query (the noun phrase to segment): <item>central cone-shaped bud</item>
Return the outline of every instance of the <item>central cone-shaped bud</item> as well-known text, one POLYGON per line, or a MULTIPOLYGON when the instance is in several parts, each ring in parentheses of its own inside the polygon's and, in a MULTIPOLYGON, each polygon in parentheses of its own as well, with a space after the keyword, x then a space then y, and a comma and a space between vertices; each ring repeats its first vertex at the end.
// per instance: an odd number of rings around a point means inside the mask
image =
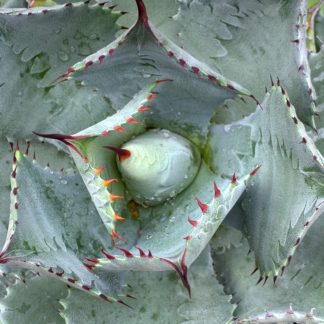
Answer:
POLYGON ((199 151, 193 144, 183 137, 167 130, 155 129, 138 136, 123 145, 121 148, 130 152, 130 156, 124 159, 117 159, 118 166, 124 181, 134 200, 141 204, 154 206, 162 202, 175 196, 186 188, 192 182, 198 171, 201 159, 199 151))

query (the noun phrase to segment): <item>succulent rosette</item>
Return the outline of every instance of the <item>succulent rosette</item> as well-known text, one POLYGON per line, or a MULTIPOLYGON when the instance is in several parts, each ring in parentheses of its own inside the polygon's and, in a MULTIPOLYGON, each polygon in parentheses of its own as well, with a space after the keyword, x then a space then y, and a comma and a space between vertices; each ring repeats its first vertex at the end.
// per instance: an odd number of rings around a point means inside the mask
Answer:
MULTIPOLYGON (((306 4, 248 3, 243 4, 193 1, 187 4, 180 2, 169 26, 152 10, 152 22, 143 1, 136 0, 138 16, 128 28, 115 23, 127 17, 126 12, 108 4, 71 3, 60 5, 32 2, 29 9, 0 9, 1 58, 20 69, 20 76, 9 78, 10 69, 4 66, 0 79, 1 106, 14 105, 14 112, 7 110, 1 123, 2 133, 10 142, 9 150, 3 147, 5 162, 13 155, 10 177, 10 208, 4 207, 2 213, 11 215, 0 232, 3 242, 0 259, 4 274, 10 274, 13 282, 2 280, 7 289, 1 302, 1 319, 6 323, 38 321, 47 318, 53 322, 84 323, 111 323, 126 320, 136 323, 176 323, 186 320, 195 323, 223 323, 241 318, 243 322, 275 320, 320 322, 311 309, 324 294, 321 287, 310 289, 307 285, 307 275, 301 268, 308 266, 317 281, 321 283, 320 262, 312 264, 309 260, 318 243, 318 234, 310 236, 307 231, 320 231, 324 208, 323 179, 324 158, 320 151, 321 131, 316 133, 315 95, 310 77, 303 12, 306 4), (251 63, 251 53, 271 46, 256 32, 241 32, 262 23, 275 35, 276 27, 271 18, 287 29, 288 44, 270 43, 291 56, 272 68, 277 56, 270 51, 256 55, 255 62, 251 63), (200 11, 205 16, 206 29, 213 33, 213 23, 222 42, 208 39, 197 26, 200 11), (37 30, 37 36, 32 47, 26 39, 31 30, 37 30), (289 278, 278 280, 291 262, 289 278), (267 76, 268 88, 265 92, 256 75, 262 80, 267 76), (309 296, 306 301, 296 296, 303 288, 309 296), (18 85, 21 90, 17 97, 12 98, 12 89, 18 85), (26 298, 20 278, 24 281, 31 299, 26 298), (280 9, 281 16, 273 18, 270 13, 280 9), (22 112, 27 115, 19 121, 15 116, 22 112), (245 276, 251 273, 259 272, 259 278, 245 276), (40 27, 48 18, 50 22, 44 30, 40 27), (246 18, 253 7, 253 21, 246 18), (51 165, 42 168, 44 157, 51 165), (47 43, 43 42, 49 34, 54 37, 47 43), (292 290, 286 297, 282 297, 287 288, 292 290), (70 98, 62 106, 61 97, 70 98), (254 48, 254 35, 260 48, 254 48), (297 310, 288 307, 291 303, 297 305, 297 310), (140 310, 134 318, 133 308, 140 310), (19 104, 26 99, 26 108, 19 104), (305 244, 298 249, 306 235, 305 244), (271 75, 279 75, 275 82, 271 75), (19 310, 14 315, 9 309, 19 310), (89 23, 83 26, 80 19, 89 23), (20 56, 20 61, 10 53, 20 56), (54 171, 59 166, 65 170, 54 171)), ((169 14, 175 7, 162 4, 148 4, 149 13, 154 6, 169 14)), ((4 185, 9 173, 7 166, 3 173, 4 185)), ((8 190, 1 193, 1 200, 8 199, 8 190)), ((324 316, 323 307, 319 305, 319 316, 324 316)), ((311 62, 319 60, 315 55, 311 62)))

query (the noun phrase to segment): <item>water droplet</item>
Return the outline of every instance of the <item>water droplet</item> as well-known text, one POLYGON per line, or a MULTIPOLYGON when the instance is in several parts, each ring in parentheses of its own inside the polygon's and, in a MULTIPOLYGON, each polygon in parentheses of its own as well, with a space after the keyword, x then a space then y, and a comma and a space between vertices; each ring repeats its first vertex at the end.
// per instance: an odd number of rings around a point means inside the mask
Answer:
POLYGON ((89 37, 89 39, 93 40, 98 39, 100 38, 98 36, 95 32, 93 35, 92 33, 89 37))
POLYGON ((59 181, 62 182, 60 183, 66 185, 68 183, 67 180, 63 180, 59 181))
POLYGON ((170 197, 174 197, 176 194, 175 190, 174 190, 170 192, 170 197))
POLYGON ((73 46, 70 47, 70 52, 73 53, 76 51, 76 48, 73 46))
POLYGON ((146 237, 147 241, 148 240, 152 238, 152 234, 147 234, 146 237))
POLYGON ((78 53, 83 56, 87 56, 91 54, 91 48, 90 48, 88 43, 82 42, 81 42, 78 47, 79 50, 78 53))
POLYGON ((65 62, 69 60, 69 57, 67 53, 62 50, 61 49, 58 53, 58 57, 59 57, 61 61, 65 62))
POLYGON ((58 34, 63 30, 60 28, 59 28, 55 30, 55 33, 58 34))
POLYGON ((144 73, 143 76, 145 78, 149 78, 153 75, 146 73, 144 73))
POLYGON ((168 220, 172 223, 176 222, 175 221, 175 216, 173 216, 168 220))

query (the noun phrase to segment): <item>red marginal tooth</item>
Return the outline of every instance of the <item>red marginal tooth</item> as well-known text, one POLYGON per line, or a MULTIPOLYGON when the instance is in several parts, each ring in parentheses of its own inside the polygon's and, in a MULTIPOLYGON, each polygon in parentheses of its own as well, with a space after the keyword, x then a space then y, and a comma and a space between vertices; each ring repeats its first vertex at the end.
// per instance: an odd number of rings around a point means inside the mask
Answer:
POLYGON ((13 195, 17 195, 18 191, 18 189, 20 188, 16 187, 15 188, 14 187, 12 191, 13 195))
POLYGON ((87 68, 91 66, 92 64, 93 66, 93 61, 91 60, 85 63, 85 68, 87 68))
POLYGON ((139 251, 140 255, 140 257, 146 257, 146 254, 144 252, 140 247, 136 246, 136 247, 139 251))
POLYGON ((122 251, 127 258, 133 258, 134 256, 129 250, 116 246, 116 248, 122 251))
POLYGON ((107 252, 101 247, 100 250, 103 255, 108 259, 110 260, 114 260, 116 258, 112 255, 111 255, 107 252))
POLYGON ((98 263, 99 261, 99 259, 95 258, 91 258, 85 257, 86 260, 93 263, 98 263))
POLYGON ((120 199, 122 199, 125 197, 120 195, 109 194, 108 196, 108 200, 112 202, 114 202, 120 199))
POLYGON ((193 73, 198 74, 199 74, 200 70, 198 67, 192 66, 191 69, 193 73))
POLYGON ((94 265, 90 265, 86 263, 83 263, 83 264, 87 269, 91 271, 95 266, 94 265))
POLYGON ((16 202, 14 206, 16 210, 19 208, 19 203, 16 202))
POLYGON ((121 237, 113 228, 111 232, 112 238, 113 243, 114 243, 114 239, 116 238, 123 242, 127 242, 126 241, 123 237, 121 237))
POLYGON ((105 295, 101 293, 100 292, 99 297, 106 301, 111 302, 106 295, 105 295))
POLYGON ((55 274, 60 277, 62 277, 64 273, 64 269, 62 272, 56 272, 55 274))
POLYGON ((103 172, 104 168, 104 166, 100 166, 100 167, 94 169, 95 174, 98 175, 103 172))
POLYGON ((277 278, 278 278, 276 274, 273 278, 273 284, 276 284, 277 278))
POLYGON ((201 210, 203 214, 206 213, 207 209, 208 209, 208 205, 204 203, 200 200, 198 199, 200 198, 195 197, 196 201, 197 201, 198 205, 201 210))
POLYGON ((236 173, 234 173, 231 179, 231 182, 234 186, 237 182, 237 178, 238 179, 236 175, 234 174, 236 173))
POLYGON ((87 291, 91 290, 91 287, 87 286, 89 285, 84 284, 83 283, 82 288, 87 291))
POLYGON ((147 254, 148 258, 153 258, 152 252, 149 250, 148 251, 148 256, 147 254))
POLYGON ((300 142, 300 144, 306 144, 307 142, 306 138, 304 136, 300 142))
POLYGON ((208 75, 208 79, 211 81, 217 81, 217 78, 213 75, 208 75))
POLYGON ((139 124, 140 122, 135 119, 131 117, 130 117, 125 121, 128 123, 135 124, 139 124))
POLYGON ((113 216, 113 219, 116 221, 123 221, 127 218, 125 218, 115 213, 113 216))
POLYGON ((76 279, 72 278, 67 278, 67 280, 71 283, 75 283, 76 281, 76 279))
POLYGON ((254 176, 258 171, 260 169, 261 165, 259 165, 253 169, 250 173, 250 176, 254 176))
POLYGON ((100 55, 98 59, 99 63, 101 64, 105 58, 105 55, 100 55))
POLYGON ((193 227, 197 227, 198 225, 198 221, 197 220, 193 220, 189 218, 188 217, 188 221, 193 227))
POLYGON ((113 48, 109 49, 109 53, 108 51, 109 55, 113 55, 113 54, 115 50, 113 48))
POLYGON ((229 83, 228 82, 227 87, 228 89, 236 91, 236 90, 233 85, 232 85, 229 83))
POLYGON ((110 135, 109 131, 105 130, 104 131, 103 130, 101 134, 104 136, 109 136, 110 135))
POLYGON ((115 130, 121 133, 126 133, 126 131, 119 125, 118 125, 114 127, 114 131, 115 130))
POLYGON ((157 95, 157 93, 155 92, 153 92, 148 95, 147 100, 151 100, 155 98, 157 95))
POLYGON ((146 111, 150 109, 152 107, 148 106, 145 106, 143 105, 139 107, 138 110, 139 111, 146 111))
POLYGON ((220 189, 218 188, 216 183, 214 180, 214 198, 216 198, 220 197, 221 193, 220 189))
POLYGON ((117 302, 131 309, 135 309, 134 308, 127 304, 123 301, 121 300, 117 300, 117 302))
POLYGON ((186 63, 183 59, 179 59, 178 64, 179 62, 180 66, 184 67, 186 63))
POLYGON ((192 237, 189 235, 188 235, 183 238, 187 241, 191 240, 192 237))
POLYGON ((107 148, 113 151, 118 154, 120 160, 122 161, 130 157, 131 156, 131 152, 128 150, 124 149, 111 146, 104 146, 104 148, 107 148))
POLYGON ((115 182, 118 182, 118 180, 114 178, 109 179, 103 180, 102 179, 102 183, 104 187, 108 187, 109 185, 115 182))

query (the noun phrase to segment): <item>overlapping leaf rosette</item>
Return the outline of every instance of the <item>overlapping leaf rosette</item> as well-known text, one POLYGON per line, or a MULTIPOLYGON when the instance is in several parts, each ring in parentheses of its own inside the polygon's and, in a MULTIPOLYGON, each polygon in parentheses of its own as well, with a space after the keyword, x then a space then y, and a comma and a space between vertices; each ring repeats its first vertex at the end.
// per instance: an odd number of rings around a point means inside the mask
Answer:
MULTIPOLYGON (((207 283, 216 288, 210 293, 222 298, 217 313, 219 320, 230 319, 234 311, 215 280, 215 269, 229 293, 235 295, 238 285, 231 283, 237 275, 235 271, 226 272, 220 264, 231 263, 234 252, 218 253, 217 246, 221 245, 223 251, 235 246, 233 238, 222 235, 224 219, 247 235, 249 248, 255 253, 255 265, 260 274, 258 283, 272 277, 274 285, 284 271, 309 228, 324 211, 323 196, 323 156, 318 150, 302 121, 314 128, 313 111, 294 106, 280 80, 272 81, 263 101, 259 103, 257 97, 237 83, 228 79, 172 42, 149 21, 143 1, 137 0, 138 18, 135 24, 108 45, 56 75, 56 81, 63 86, 74 79, 109 98, 113 111, 109 116, 76 133, 47 132, 47 127, 34 125, 34 134, 70 154, 83 181, 78 175, 51 171, 28 158, 29 145, 24 155, 16 146, 11 177, 11 200, 9 225, 0 260, 7 271, 14 267, 29 269, 40 276, 39 282, 53 276, 62 286, 53 285, 50 293, 60 299, 64 309, 60 314, 67 319, 78 318, 74 309, 80 309, 76 299, 84 300, 88 310, 103 318, 102 304, 88 300, 87 294, 100 298, 104 302, 117 302, 126 306, 137 306, 128 283, 124 278, 124 271, 149 272, 174 271, 189 294, 193 294, 192 305, 183 305, 184 316, 196 318, 188 309, 202 303, 204 299, 198 288, 207 283), (241 118, 239 109, 229 118, 224 107, 235 107, 239 105, 253 111, 249 116, 241 118), (65 284, 82 292, 80 296, 72 288, 67 298, 61 292, 65 284), (195 261, 194 270, 190 278, 190 267, 195 261)), ((8 17, 19 15, 24 19, 35 14, 54 14, 59 6, 46 9, 30 9, 26 11, 8 11, 8 17)), ((171 282, 155 273, 146 275, 152 282, 150 290, 158 280, 165 282, 165 287, 170 288, 171 282)), ((261 312, 259 308, 250 312, 243 310, 240 316, 251 316, 261 312)), ((61 128, 48 125, 48 129, 69 129, 67 119, 61 128)), ((304 55, 299 55, 299 63, 307 70, 304 55)), ((239 238, 241 255, 247 244, 239 238)), ((309 87, 309 80, 305 77, 304 88, 309 87)), ((78 7, 83 5, 71 4, 63 8, 78 7)), ((276 310, 280 305, 274 301, 271 305, 276 310)), ((297 30, 297 37, 304 37, 301 30, 297 30)), ((305 316, 297 313, 297 320, 305 316)), ((232 229, 233 237, 239 235, 232 229)), ((310 312, 311 321, 315 318, 310 312)), ((300 42, 294 41, 292 47, 300 42)))

